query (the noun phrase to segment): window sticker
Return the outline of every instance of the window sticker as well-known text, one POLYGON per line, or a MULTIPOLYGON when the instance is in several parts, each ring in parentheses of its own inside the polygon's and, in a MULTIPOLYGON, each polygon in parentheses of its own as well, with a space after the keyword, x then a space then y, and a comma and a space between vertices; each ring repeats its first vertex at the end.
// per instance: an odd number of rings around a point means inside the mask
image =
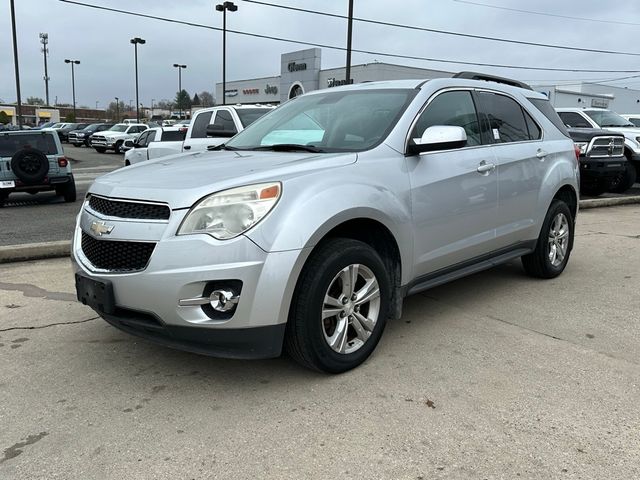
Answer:
POLYGON ((494 128, 495 129, 492 129, 494 139, 496 140, 500 140, 500 137, 499 130, 494 128))

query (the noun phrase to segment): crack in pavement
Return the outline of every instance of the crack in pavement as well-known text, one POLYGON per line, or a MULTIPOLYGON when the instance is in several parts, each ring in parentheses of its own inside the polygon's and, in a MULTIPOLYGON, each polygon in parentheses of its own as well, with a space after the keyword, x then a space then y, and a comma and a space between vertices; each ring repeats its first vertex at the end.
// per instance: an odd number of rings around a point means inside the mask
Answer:
POLYGON ((77 301, 76 295, 64 292, 54 292, 46 290, 31 284, 22 283, 16 284, 0 282, 0 290, 11 291, 17 291, 22 292, 25 297, 36 298, 40 298, 48 300, 65 301, 77 301))
MULTIPOLYGON (((550 334, 533 329, 489 314, 481 313, 482 316, 517 328, 569 344, 583 349, 592 352, 602 355, 615 360, 625 362, 634 365, 640 365, 639 363, 629 359, 619 357, 610 353, 595 349, 583 344, 550 334)), ((451 308, 460 309, 455 305, 447 302, 435 297, 422 293, 421 295, 429 299, 447 306, 451 308)), ((463 315, 469 318, 474 318, 464 312, 463 315)))
POLYGON ((43 325, 38 326, 20 327, 12 327, 4 329, 0 329, 0 332, 5 332, 19 330, 31 330, 42 329, 54 326, 67 325, 79 324, 84 323, 95 320, 102 317, 97 316, 90 318, 86 319, 77 321, 59 322, 43 325))
POLYGON ((610 235, 625 238, 636 239, 640 239, 640 234, 638 235, 632 235, 618 234, 610 232, 592 231, 588 232, 579 234, 575 234, 576 237, 580 236, 580 237, 584 236, 597 235, 610 235))

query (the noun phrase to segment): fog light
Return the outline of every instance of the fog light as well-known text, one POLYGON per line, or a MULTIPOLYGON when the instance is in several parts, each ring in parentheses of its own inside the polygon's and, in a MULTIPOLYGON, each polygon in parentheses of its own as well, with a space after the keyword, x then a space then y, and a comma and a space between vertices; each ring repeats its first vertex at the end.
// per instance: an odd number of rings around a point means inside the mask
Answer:
POLYGON ((233 309, 234 309, 238 302, 239 298, 233 291, 225 290, 214 290, 209 297, 210 303, 213 309, 219 312, 228 312, 233 309))

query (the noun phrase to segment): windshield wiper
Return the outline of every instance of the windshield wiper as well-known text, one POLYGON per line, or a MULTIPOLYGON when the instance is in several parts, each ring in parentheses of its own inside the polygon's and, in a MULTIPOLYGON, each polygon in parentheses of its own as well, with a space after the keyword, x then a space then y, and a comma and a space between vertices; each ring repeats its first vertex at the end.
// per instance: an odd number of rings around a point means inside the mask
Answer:
POLYGON ((325 151, 318 147, 312 145, 296 144, 292 144, 284 143, 282 144, 277 144, 261 146, 250 148, 250 150, 263 151, 261 150, 274 151, 295 151, 300 150, 315 153, 320 153, 325 151))
POLYGON ((238 148, 226 146, 223 142, 222 144, 216 145, 211 145, 207 147, 207 150, 210 151, 229 150, 230 151, 240 150, 238 148))

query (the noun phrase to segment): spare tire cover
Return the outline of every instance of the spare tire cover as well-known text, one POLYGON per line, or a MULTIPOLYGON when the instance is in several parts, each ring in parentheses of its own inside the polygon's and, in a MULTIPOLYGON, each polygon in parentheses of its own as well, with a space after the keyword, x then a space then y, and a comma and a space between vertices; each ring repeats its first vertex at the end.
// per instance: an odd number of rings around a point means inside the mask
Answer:
POLYGON ((12 156, 11 163, 11 168, 16 177, 27 184, 34 184, 42 182, 49 172, 49 162, 47 157, 42 151, 31 148, 25 148, 17 152, 12 156))

